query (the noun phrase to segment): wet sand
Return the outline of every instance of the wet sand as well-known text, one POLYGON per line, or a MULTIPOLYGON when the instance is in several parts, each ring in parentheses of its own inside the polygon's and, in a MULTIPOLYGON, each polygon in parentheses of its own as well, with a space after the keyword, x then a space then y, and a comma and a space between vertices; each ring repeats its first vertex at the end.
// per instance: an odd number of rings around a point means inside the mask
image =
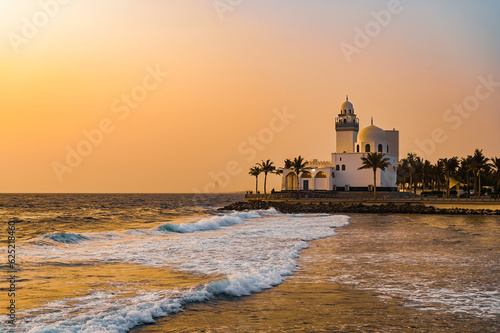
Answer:
POLYGON ((310 247, 301 253, 298 270, 281 285, 252 296, 219 300, 201 304, 189 305, 184 312, 158 320, 156 324, 137 328, 131 332, 494 332, 500 331, 500 317, 498 307, 500 272, 500 246, 497 239, 500 234, 500 217, 496 216, 374 215, 357 215, 353 214, 349 226, 338 228, 336 236, 311 242, 310 247))
MULTIPOLYGON (((58 310, 60 300, 65 300, 66 306, 71 306, 83 297, 98 293, 106 293, 115 295, 117 299, 136 296, 142 292, 145 288, 157 290, 186 290, 193 286, 210 282, 220 277, 215 276, 197 275, 180 272, 163 267, 156 268, 140 265, 120 263, 110 264, 75 263, 47 262, 41 264, 31 263, 22 263, 23 269, 16 274, 22 278, 17 281, 16 302, 18 312, 18 321, 24 321, 24 310, 40 314, 58 310)), ((0 300, 0 304, 3 308, 8 306, 9 298, 5 297, 0 300)), ((1 292, 7 294, 7 289, 2 287, 1 292)))

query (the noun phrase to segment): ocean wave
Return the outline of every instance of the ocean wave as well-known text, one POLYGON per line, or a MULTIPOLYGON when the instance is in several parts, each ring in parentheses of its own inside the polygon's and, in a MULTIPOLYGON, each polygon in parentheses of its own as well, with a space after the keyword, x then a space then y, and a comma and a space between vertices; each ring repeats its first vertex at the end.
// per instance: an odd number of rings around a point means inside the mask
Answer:
POLYGON ((193 223, 177 224, 168 223, 158 227, 158 230, 163 231, 173 232, 180 233, 192 233, 198 231, 216 230, 222 227, 238 224, 244 223, 243 219, 239 217, 227 216, 217 216, 209 219, 203 219, 193 223))
MULTIPOLYGON (((274 208, 267 210, 260 210, 245 212, 219 213, 219 214, 208 218, 204 218, 194 222, 190 223, 177 224, 173 223, 167 223, 154 229, 133 229, 127 230, 121 233, 79 233, 63 232, 46 234, 39 236, 39 240, 47 240, 63 244, 76 244, 87 241, 103 241, 121 238, 120 234, 135 237, 141 237, 154 234, 158 232, 189 233, 200 231, 216 230, 225 227, 243 223, 248 219, 259 218, 270 215, 279 214, 274 208)), ((50 243, 39 243, 35 242, 31 244, 37 244, 45 246, 50 245, 50 243)))
POLYGON ((275 211, 259 211, 237 212, 221 214, 210 218, 201 219, 195 222, 180 224, 168 223, 158 227, 158 231, 163 231, 179 233, 191 233, 199 231, 218 230, 220 228, 244 223, 244 219, 262 218, 261 214, 274 214, 275 211))
MULTIPOLYGON (((203 227, 219 228, 203 233, 191 232, 181 233, 172 238, 159 231, 139 238, 133 237, 99 243, 99 251, 93 251, 93 259, 105 262, 112 260, 158 267, 165 267, 193 274, 204 274, 222 278, 184 290, 154 290, 140 291, 139 295, 128 297, 113 295, 68 299, 50 306, 44 305, 42 314, 35 308, 19 314, 29 319, 20 323, 20 328, 32 333, 63 332, 128 332, 131 328, 143 324, 154 323, 155 319, 176 313, 196 302, 207 302, 221 296, 237 297, 254 294, 278 285, 294 272, 301 250, 308 247, 307 241, 335 235, 334 227, 348 224, 348 216, 306 216, 302 218, 268 212, 239 212, 215 216, 177 226, 185 231, 199 230, 203 227), (230 229, 220 227, 238 223, 230 229)), ((79 262, 87 259, 89 251, 95 248, 94 244, 84 242, 77 247, 55 249, 50 256, 51 260, 79 262)), ((32 250, 22 255, 37 257, 46 257, 44 253, 32 250)))
MULTIPOLYGON (((237 272, 224 278, 183 291, 154 292, 139 296, 120 299, 115 299, 114 295, 98 293, 94 295, 64 300, 52 304, 53 309, 59 314, 72 311, 80 306, 85 307, 92 305, 93 310, 88 311, 72 316, 70 320, 47 325, 43 327, 35 326, 28 332, 35 333, 84 332, 88 333, 95 332, 107 332, 124 333, 139 325, 155 323, 155 319, 181 312, 190 304, 210 301, 217 297, 224 296, 238 297, 251 295, 273 287, 283 282, 295 269, 297 265, 295 260, 299 255, 300 251, 308 246, 304 243, 299 243, 280 254, 278 262, 270 260, 258 269, 244 272, 237 272), (103 313, 97 308, 108 307, 110 302, 114 304, 118 302, 126 303, 126 306, 115 307, 115 311, 103 313), (72 303, 72 308, 68 309, 68 303, 72 303)), ((45 315, 49 318, 50 314, 38 316, 37 320, 44 320, 45 315)))
POLYGON ((40 236, 36 239, 31 242, 32 244, 37 245, 46 246, 51 244, 50 240, 57 243, 68 244, 77 244, 88 241, 106 241, 121 238, 118 234, 110 233, 87 233, 83 234, 79 233, 61 232, 59 233, 55 233, 45 234, 40 236))
POLYGON ((263 210, 259 210, 255 211, 259 213, 259 214, 266 215, 274 215, 281 214, 274 208, 269 208, 271 209, 263 210))
POLYGON ((221 213, 220 213, 216 215, 225 216, 232 216, 239 217, 247 219, 256 218, 264 217, 262 216, 281 214, 275 210, 277 209, 271 208, 267 210, 261 210, 241 211, 237 211, 221 213))
POLYGON ((74 244, 80 243, 80 242, 89 240, 92 238, 82 235, 83 234, 74 233, 60 232, 62 233, 58 233, 46 234, 39 237, 52 240, 59 243, 74 244))

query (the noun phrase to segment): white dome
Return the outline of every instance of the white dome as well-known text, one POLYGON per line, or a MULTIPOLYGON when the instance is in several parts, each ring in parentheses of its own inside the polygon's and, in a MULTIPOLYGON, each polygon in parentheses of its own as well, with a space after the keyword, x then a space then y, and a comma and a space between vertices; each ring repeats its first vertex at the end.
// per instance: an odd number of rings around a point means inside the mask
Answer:
POLYGON ((351 102, 347 101, 346 101, 342 104, 341 108, 342 112, 344 110, 353 110, 353 106, 351 102))
POLYGON ((373 143, 378 143, 376 144, 386 143, 387 139, 387 135, 385 131, 377 126, 371 125, 363 129, 358 133, 357 142, 362 143, 360 142, 373 143))

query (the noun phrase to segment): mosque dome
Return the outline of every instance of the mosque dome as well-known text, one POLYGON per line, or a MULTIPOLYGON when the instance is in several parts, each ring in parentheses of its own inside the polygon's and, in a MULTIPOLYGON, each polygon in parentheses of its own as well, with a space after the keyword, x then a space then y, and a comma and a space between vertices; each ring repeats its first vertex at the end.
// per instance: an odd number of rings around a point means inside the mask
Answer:
POLYGON ((362 129, 358 134, 357 138, 357 142, 355 146, 356 152, 363 152, 361 153, 369 152, 373 152, 388 153, 390 149, 388 139, 386 132, 382 129, 378 127, 373 125, 373 118, 372 120, 372 124, 369 126, 362 129))
POLYGON ((362 142, 384 143, 387 141, 387 136, 386 132, 382 129, 372 124, 372 125, 369 126, 362 129, 358 134, 357 142, 362 142))

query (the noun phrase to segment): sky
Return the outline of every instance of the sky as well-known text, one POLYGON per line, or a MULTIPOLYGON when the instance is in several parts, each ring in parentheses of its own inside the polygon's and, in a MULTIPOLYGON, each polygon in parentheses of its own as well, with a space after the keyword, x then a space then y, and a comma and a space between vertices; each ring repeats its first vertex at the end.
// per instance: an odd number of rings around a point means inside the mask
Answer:
MULTIPOLYGON (((259 0, 172 1, 162 0, 50 0, 28 1, 0 0, 0 192, 155 192, 166 193, 247 191, 255 188, 255 178, 248 175, 249 168, 262 160, 271 159, 279 167, 285 159, 301 155, 307 159, 330 160, 335 148, 334 121, 347 94, 363 127, 368 126, 372 116, 377 127, 400 130, 400 157, 412 151, 433 162, 442 157, 467 156, 480 147, 487 157, 500 156, 500 38, 500 1, 432 0, 339 1, 259 0)), ((280 176, 269 175, 268 188, 280 189, 280 176)))

